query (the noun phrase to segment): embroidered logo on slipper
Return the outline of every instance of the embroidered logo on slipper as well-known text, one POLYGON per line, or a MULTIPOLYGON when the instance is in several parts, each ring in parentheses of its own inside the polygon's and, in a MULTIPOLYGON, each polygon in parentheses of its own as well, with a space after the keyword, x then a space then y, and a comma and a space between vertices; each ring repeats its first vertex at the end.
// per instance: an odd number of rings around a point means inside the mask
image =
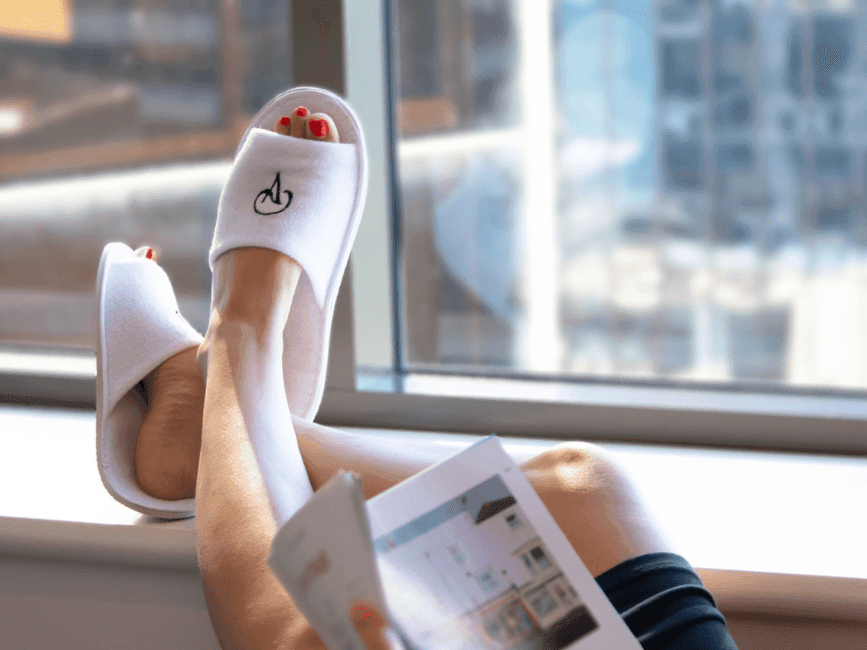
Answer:
POLYGON ((281 185, 280 172, 277 172, 275 179, 270 188, 261 191, 256 197, 254 201, 254 211, 259 214, 264 215, 272 215, 280 213, 288 208, 293 198, 293 193, 288 190, 281 190, 281 185), (283 201, 283 195, 285 195, 285 204, 283 201))

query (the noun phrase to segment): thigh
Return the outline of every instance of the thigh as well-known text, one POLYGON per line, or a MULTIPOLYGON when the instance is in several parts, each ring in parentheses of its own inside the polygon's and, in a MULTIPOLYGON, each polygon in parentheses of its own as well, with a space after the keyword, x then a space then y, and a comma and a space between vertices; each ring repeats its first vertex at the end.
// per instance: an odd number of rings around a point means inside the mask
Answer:
POLYGON ((297 437, 300 451, 313 489, 317 490, 339 470, 352 471, 363 477, 365 497, 371 498, 435 463, 448 457, 460 450, 461 445, 448 445, 430 441, 420 440, 409 443, 357 434, 297 419, 293 415, 293 424, 297 437))
MULTIPOLYGON (((596 445, 578 442, 566 442, 555 446, 519 464, 521 469, 590 572, 596 576, 624 561, 643 554, 672 550, 647 512, 634 488, 610 456, 596 445)), ((454 454, 461 446, 421 440, 408 444, 358 435, 293 418, 302 456, 314 490, 318 489, 339 470, 353 471, 362 476, 366 499, 374 496, 433 464, 454 454)))

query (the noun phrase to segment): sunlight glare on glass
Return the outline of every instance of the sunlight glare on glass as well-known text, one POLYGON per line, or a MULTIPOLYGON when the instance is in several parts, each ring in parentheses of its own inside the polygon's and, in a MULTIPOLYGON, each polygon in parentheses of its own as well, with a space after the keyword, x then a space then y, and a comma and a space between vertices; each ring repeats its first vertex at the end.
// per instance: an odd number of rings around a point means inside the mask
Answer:
POLYGON ((60 218, 81 219, 91 206, 95 196, 104 205, 110 205, 113 201, 121 203, 127 201, 134 191, 149 188, 164 194, 181 193, 190 186, 214 185, 222 186, 231 168, 230 164, 225 162, 175 165, 144 170, 136 170, 44 181, 30 181, 0 188, 0 221, 32 221, 42 216, 53 221, 60 218), (42 197, 46 206, 62 205, 62 209, 34 210, 32 199, 35 191, 42 197))
POLYGON ((70 2, 54 0, 30 0, 26 2, 13 0, 4 0, 0 5, 0 37, 41 41, 66 42, 72 40, 73 30, 70 2))
POLYGON ((628 139, 614 140, 596 137, 579 137, 572 140, 562 148, 560 155, 561 175, 572 181, 578 181, 583 180, 611 166, 619 166, 631 161, 641 153, 642 145, 641 141, 628 139))
POLYGON ((757 290, 758 254, 754 248, 746 246, 724 247, 715 250, 713 257, 716 263, 717 277, 715 296, 716 302, 734 311, 746 311, 758 309, 760 302, 760 296, 757 290))
POLYGON ((588 298, 603 301, 609 293, 610 274, 608 261, 601 251, 594 248, 583 255, 574 257, 565 264, 562 276, 562 288, 564 295, 580 301, 588 298))
POLYGON ((23 129, 24 121, 24 114, 22 110, 16 107, 0 106, 0 137, 13 135, 19 132, 23 129))
POLYGON ((521 365, 535 372, 555 372, 561 369, 565 343, 559 322, 559 298, 556 280, 560 263, 556 232, 556 206, 554 194, 554 149, 552 132, 539 133, 537 124, 554 124, 554 75, 550 48, 551 14, 532 3, 522 2, 519 6, 521 81, 524 115, 534 115, 534 120, 526 120, 524 126, 524 220, 523 235, 525 239, 524 316, 519 322, 519 333, 516 339, 516 355, 521 365))
POLYGON ((58 375, 65 376, 74 375, 90 377, 96 377, 96 365, 95 358, 91 355, 75 355, 59 353, 55 354, 48 353, 40 354, 12 349, 0 349, 0 367, 6 372, 27 374, 58 375))
POLYGON ((614 292, 614 303, 624 309, 637 312, 655 310, 662 302, 660 288, 661 290, 662 274, 659 251, 648 247, 639 247, 623 246, 613 252, 612 262, 617 274, 614 292))

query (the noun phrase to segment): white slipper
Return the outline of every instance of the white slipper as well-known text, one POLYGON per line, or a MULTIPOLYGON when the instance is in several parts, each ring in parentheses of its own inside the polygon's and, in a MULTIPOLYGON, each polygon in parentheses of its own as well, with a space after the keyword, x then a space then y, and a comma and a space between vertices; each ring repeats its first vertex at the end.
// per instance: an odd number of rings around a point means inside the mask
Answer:
POLYGON ((146 494, 138 486, 135 475, 134 459, 137 435, 147 410, 139 383, 150 372, 168 358, 194 345, 199 345, 204 338, 181 316, 169 278, 155 262, 136 255, 132 249, 122 243, 110 243, 103 250, 96 281, 97 303, 97 338, 95 345, 97 356, 96 398, 97 432, 96 448, 99 471, 104 487, 116 500, 143 514, 168 519, 192 517, 195 512, 194 498, 171 501, 157 499, 146 494))
POLYGON ((283 367, 287 398, 291 414, 312 422, 321 402, 325 383, 332 318, 337 294, 362 215, 367 189, 367 155, 361 125, 351 108, 338 96, 326 90, 302 87, 289 90, 269 102, 254 119, 238 148, 232 172, 222 192, 209 260, 212 271, 218 256, 229 250, 241 247, 262 247, 279 251, 295 259, 304 270, 298 284, 284 333, 283 367), (272 126, 283 116, 290 116, 297 106, 305 106, 311 113, 324 112, 332 118, 338 130, 340 143, 331 143, 290 137, 272 132, 272 126))

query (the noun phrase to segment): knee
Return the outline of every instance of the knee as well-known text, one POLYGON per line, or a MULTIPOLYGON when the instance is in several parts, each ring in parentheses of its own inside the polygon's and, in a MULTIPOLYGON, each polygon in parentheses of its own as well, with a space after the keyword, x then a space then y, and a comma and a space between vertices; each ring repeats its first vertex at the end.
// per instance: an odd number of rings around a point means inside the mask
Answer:
POLYGON ((649 553, 670 550, 670 545, 662 535, 644 507, 634 487, 609 454, 597 446, 585 443, 571 442, 558 445, 525 464, 523 469, 544 505, 591 573, 596 576, 630 558, 649 553))
POLYGON ((589 443, 571 441, 559 444, 527 462, 524 469, 537 491, 546 493, 551 496, 566 496, 570 497, 620 493, 629 488, 627 479, 608 453, 599 446, 589 443))

